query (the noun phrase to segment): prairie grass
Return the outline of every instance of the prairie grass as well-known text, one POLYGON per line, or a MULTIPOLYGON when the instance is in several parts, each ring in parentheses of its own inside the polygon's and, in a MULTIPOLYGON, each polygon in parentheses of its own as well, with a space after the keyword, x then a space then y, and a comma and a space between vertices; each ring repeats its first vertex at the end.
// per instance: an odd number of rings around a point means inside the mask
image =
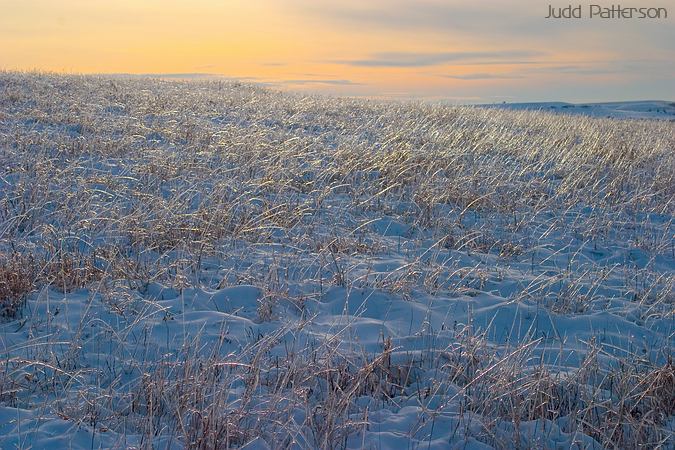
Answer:
POLYGON ((277 448, 326 448, 389 447, 371 436, 388 431, 382 413, 409 414, 405 438, 414 447, 487 445, 498 448, 637 448, 671 448, 675 443, 675 370, 673 366, 675 250, 672 225, 675 206, 675 123, 663 121, 614 120, 524 111, 285 94, 252 85, 224 81, 182 82, 152 79, 1 72, 0 79, 0 305, 2 309, 0 405, 36 414, 39 419, 1 432, 15 435, 20 446, 39 438, 40 421, 57 420, 88 430, 88 446, 215 449, 257 444, 277 448), (380 319, 379 335, 358 332, 380 319), (238 300, 257 292, 249 304, 238 300))

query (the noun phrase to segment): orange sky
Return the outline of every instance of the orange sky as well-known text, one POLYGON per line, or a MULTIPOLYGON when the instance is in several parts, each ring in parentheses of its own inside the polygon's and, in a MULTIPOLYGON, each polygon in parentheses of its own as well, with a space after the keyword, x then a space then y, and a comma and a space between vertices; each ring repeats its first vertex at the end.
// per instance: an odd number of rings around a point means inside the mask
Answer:
MULTIPOLYGON (((675 23, 671 18, 655 22, 637 21, 610 23, 589 20, 563 23, 544 20, 548 5, 538 0, 515 1, 415 0, 328 1, 324 0, 110 0, 0 0, 0 68, 15 70, 43 70, 84 73, 186 74, 209 73, 267 83, 280 88, 311 90, 340 94, 397 97, 445 98, 462 102, 513 100, 560 100, 585 101, 640 98, 671 98, 673 90, 675 23)), ((673 2, 655 0, 655 6, 673 2)))

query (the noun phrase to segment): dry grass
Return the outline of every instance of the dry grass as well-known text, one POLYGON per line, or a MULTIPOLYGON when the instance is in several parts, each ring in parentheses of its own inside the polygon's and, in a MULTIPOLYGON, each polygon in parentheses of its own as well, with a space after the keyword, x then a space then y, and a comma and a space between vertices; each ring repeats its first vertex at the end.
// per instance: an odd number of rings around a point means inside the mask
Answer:
POLYGON ((4 318, 16 318, 20 313, 28 294, 34 290, 34 263, 32 258, 26 257, 16 253, 8 255, 0 254, 0 316, 4 318))
POLYGON ((511 304, 534 305, 555 316, 574 316, 609 310, 612 302, 625 301, 631 312, 610 311, 641 326, 662 326, 673 319, 673 277, 660 262, 675 259, 672 224, 675 207, 675 124, 666 122, 597 119, 473 108, 286 95, 239 83, 214 82, 184 83, 155 80, 64 76, 3 72, 0 76, 0 301, 4 319, 21 319, 27 297, 35 309, 83 291, 88 302, 68 341, 51 333, 60 319, 50 305, 45 316, 9 323, 14 329, 29 325, 34 341, 2 345, 1 404, 41 409, 100 433, 140 436, 145 449, 166 438, 192 449, 232 448, 258 437, 278 448, 344 448, 369 432, 373 406, 393 409, 416 399, 422 412, 410 438, 450 409, 459 419, 458 434, 501 448, 537 446, 523 431, 529 422, 556 423, 607 448, 667 448, 673 445, 672 427, 675 384, 670 346, 648 352, 588 345, 581 361, 570 368, 562 357, 565 338, 525 334, 514 342, 496 343, 491 331, 466 323, 411 331, 410 339, 425 337, 427 348, 405 349, 383 334, 374 353, 355 343, 348 324, 335 325, 328 336, 305 335, 314 318, 312 307, 332 289, 369 289, 411 302, 420 297, 469 301, 484 291, 498 292, 511 304), (176 310, 160 302, 152 287, 162 285, 187 304, 194 289, 217 289, 242 284, 256 285, 262 292, 249 319, 258 326, 278 325, 275 332, 245 336, 186 334, 176 350, 153 347, 149 323, 161 316, 160 325, 181 319, 185 306, 176 310), (583 255, 608 258, 618 244, 635 259, 600 264, 583 255), (82 355, 94 343, 104 364, 94 365, 82 355), (561 360, 549 361, 551 338, 560 346, 561 360), (521 277, 508 295, 501 292, 504 280, 521 277))

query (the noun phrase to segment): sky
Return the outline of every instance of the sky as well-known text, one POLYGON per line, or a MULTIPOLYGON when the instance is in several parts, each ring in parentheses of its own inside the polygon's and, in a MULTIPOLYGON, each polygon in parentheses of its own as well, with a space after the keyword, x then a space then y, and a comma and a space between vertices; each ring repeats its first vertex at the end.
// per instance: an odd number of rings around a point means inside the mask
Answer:
MULTIPOLYGON (((463 103, 546 101, 585 102, 631 100, 675 100, 675 0, 627 0, 622 6, 668 8, 667 20, 546 19, 549 2, 543 0, 139 0, 0 0, 0 69, 88 73, 161 74, 168 77, 193 78, 215 75, 261 83, 275 88, 354 96, 432 99, 463 103)), ((597 0, 592 2, 607 7, 619 1, 597 0)), ((557 8, 571 3, 553 3, 557 8)), ((582 2, 585 14, 589 2, 582 2)))

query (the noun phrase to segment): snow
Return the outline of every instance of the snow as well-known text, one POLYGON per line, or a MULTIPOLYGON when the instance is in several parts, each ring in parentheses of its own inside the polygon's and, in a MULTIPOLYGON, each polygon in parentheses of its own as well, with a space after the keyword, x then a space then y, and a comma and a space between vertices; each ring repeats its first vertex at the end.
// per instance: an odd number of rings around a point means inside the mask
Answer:
MULTIPOLYGON (((616 385, 646 373, 667 373, 675 337, 673 310, 673 126, 670 122, 588 119, 546 114, 300 97, 226 83, 191 83, 5 73, 0 76, 0 89, 16 100, 0 101, 1 249, 60 259, 61 255, 94 255, 93 263, 102 273, 70 289, 60 289, 57 280, 36 283, 20 315, 0 322, 0 448, 247 448, 370 448, 379 449, 604 448, 610 438, 586 424, 607 411, 618 403, 616 385), (600 137, 609 149, 621 142, 637 155, 630 161, 591 146, 600 137)), ((653 103, 591 105, 594 116, 654 117, 653 103)), ((673 412, 656 420, 660 429, 642 437, 673 444, 673 412)))
POLYGON ((652 119, 675 120, 675 102, 663 101, 628 101, 624 102, 582 103, 578 104, 561 102, 507 103, 482 106, 508 109, 513 110, 522 110, 543 111, 563 114, 580 115, 595 117, 627 119, 652 119))

